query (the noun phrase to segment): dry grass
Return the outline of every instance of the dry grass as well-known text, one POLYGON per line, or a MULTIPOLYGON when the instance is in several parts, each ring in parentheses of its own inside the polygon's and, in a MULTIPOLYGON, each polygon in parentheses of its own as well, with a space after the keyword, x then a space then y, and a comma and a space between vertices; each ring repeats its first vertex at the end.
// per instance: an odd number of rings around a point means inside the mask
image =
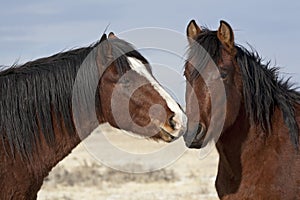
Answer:
MULTIPOLYGON (((104 181, 113 186, 118 187, 119 184, 123 184, 131 182, 142 183, 154 183, 152 182, 166 183, 175 182, 180 180, 178 175, 174 171, 173 169, 164 169, 152 172, 146 173, 137 174, 118 171, 113 169, 109 168, 94 163, 91 165, 86 164, 82 166, 78 166, 71 169, 68 169, 62 166, 58 166, 52 171, 50 176, 45 179, 44 184, 45 184, 51 187, 70 186, 68 187, 77 186, 82 186, 87 187, 96 186, 101 187, 104 181)), ((135 164, 131 164, 131 167, 136 168, 142 168, 142 166, 135 164)))
MULTIPOLYGON (((155 200, 159 199, 178 200, 214 200, 218 199, 214 187, 214 181, 216 174, 218 158, 216 152, 211 153, 209 156, 202 160, 199 159, 199 151, 195 150, 189 150, 179 159, 170 166, 160 170, 152 172, 139 174, 127 173, 115 170, 105 166, 91 156, 86 150, 83 145, 79 145, 71 154, 56 166, 45 180, 42 188, 38 195, 38 200, 96 200, 155 200)), ((144 143, 140 143, 140 141, 132 141, 122 138, 116 137, 116 144, 124 145, 121 147, 128 147, 133 146, 137 149, 148 148, 149 140, 144 143)), ((126 163, 122 162, 122 166, 131 171, 142 171, 143 165, 136 163, 126 163)), ((106 127, 106 132, 111 131, 114 135, 118 130, 106 127)), ((101 147, 101 142, 95 140, 95 145, 101 147)))

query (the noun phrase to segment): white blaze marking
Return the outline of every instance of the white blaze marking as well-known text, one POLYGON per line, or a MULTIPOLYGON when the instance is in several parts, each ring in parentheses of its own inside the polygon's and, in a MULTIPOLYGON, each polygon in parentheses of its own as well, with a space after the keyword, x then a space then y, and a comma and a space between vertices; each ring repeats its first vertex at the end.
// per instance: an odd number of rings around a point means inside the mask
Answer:
POLYGON ((186 116, 185 115, 178 105, 176 101, 165 91, 162 87, 153 77, 149 72, 144 64, 139 60, 135 58, 131 57, 127 57, 127 58, 132 69, 133 70, 147 79, 153 87, 161 96, 166 102, 169 108, 173 113, 174 111, 174 115, 173 119, 176 123, 175 129, 182 129, 185 125, 186 116))

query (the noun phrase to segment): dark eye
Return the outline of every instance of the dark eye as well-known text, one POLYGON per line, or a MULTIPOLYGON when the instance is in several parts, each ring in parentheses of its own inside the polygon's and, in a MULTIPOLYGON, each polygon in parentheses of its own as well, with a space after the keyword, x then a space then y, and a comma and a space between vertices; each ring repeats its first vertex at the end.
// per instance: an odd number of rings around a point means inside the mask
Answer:
POLYGON ((229 72, 231 71, 231 67, 229 66, 223 67, 225 66, 220 66, 218 67, 219 69, 221 79, 225 80, 228 76, 229 72))
POLYGON ((228 74, 227 73, 227 72, 220 71, 220 76, 222 79, 226 79, 228 74))

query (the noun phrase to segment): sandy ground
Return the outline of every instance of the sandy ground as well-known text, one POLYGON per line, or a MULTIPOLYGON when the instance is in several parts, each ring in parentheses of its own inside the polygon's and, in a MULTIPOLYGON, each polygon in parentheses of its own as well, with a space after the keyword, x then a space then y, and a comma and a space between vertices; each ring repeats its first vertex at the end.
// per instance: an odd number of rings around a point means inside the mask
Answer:
MULTIPOLYGON (((215 149, 203 158, 200 158, 199 150, 187 150, 182 155, 173 150, 166 154, 164 150, 169 144, 155 142, 135 137, 123 131, 117 130, 105 125, 98 129, 82 143, 67 157, 54 168, 44 182, 44 184, 38 195, 38 200, 87 200, 91 199, 110 200, 156 200, 160 199, 177 200, 202 200, 209 200, 218 199, 215 191, 214 182, 217 171, 218 156, 215 149), (132 160, 125 157, 116 156, 109 145, 107 147, 107 141, 115 147, 131 154, 143 155, 157 153, 165 159, 172 158, 172 162, 162 169, 146 173, 129 173, 116 170, 106 166, 107 165, 123 170, 138 172, 149 169, 149 163, 144 165, 145 161, 132 160), (114 164, 109 164, 109 159, 116 161, 114 164), (107 140, 102 140, 104 135, 107 140), (106 162, 98 161, 102 159, 106 162)), ((160 166, 160 168, 166 164, 159 165, 159 160, 151 158, 153 162, 153 168, 160 166)), ((159 159, 161 159, 157 154, 153 154, 159 159)), ((184 152, 179 147, 178 150, 184 152)))

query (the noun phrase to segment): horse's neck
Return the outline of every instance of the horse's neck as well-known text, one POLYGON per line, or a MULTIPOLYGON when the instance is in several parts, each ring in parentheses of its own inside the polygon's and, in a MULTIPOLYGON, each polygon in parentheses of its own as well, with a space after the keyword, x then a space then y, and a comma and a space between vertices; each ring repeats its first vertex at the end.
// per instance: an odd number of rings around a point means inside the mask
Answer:
POLYGON ((231 193, 237 190, 241 180, 242 172, 241 158, 242 150, 242 146, 248 135, 250 129, 249 122, 245 119, 246 115, 244 111, 241 111, 237 118, 236 122, 226 131, 222 134, 217 143, 216 146, 219 153, 219 160, 218 173, 216 182, 216 186, 218 193, 220 197, 226 194, 231 193))
MULTIPOLYGON (((100 116, 102 113, 97 112, 98 121, 89 121, 89 118, 87 118, 75 126, 77 133, 70 133, 63 122, 53 117, 53 124, 55 136, 55 141, 53 145, 48 145, 41 133, 41 144, 38 148, 38 154, 35 155, 33 162, 28 166, 32 166, 32 170, 34 170, 34 174, 38 174, 39 177, 45 178, 54 166, 63 159, 71 153, 73 149, 87 137, 88 137, 95 128, 100 124, 105 123, 102 119, 104 118, 100 116), (62 125, 59 129, 58 123, 62 123, 62 125)), ((87 113, 82 113, 83 118, 89 114, 87 113)))
MULTIPOLYGON (((249 187, 253 184, 257 183, 264 184, 264 180, 260 181, 259 179, 262 175, 267 173, 275 175, 277 169, 275 165, 271 168, 266 163, 278 163, 278 158, 283 155, 279 155, 278 149, 281 149, 281 153, 288 152, 292 155, 294 150, 289 137, 288 130, 284 122, 281 111, 277 108, 276 108, 271 120, 272 120, 272 133, 265 133, 261 127, 253 125, 250 126, 249 120, 247 120, 247 117, 243 114, 238 117, 236 122, 225 132, 221 136, 216 145, 220 156, 217 180, 216 181, 216 187, 220 197, 234 193, 238 190, 241 185, 244 187, 249 187), (251 179, 252 183, 246 180, 250 177, 256 177, 251 179), (244 181, 244 177, 248 177, 244 181)), ((295 113, 298 115, 299 111, 295 113)))
MULTIPOLYGON (((250 171, 255 170, 259 157, 265 155, 265 149, 266 137, 267 133, 265 133, 260 126, 251 125, 245 111, 241 109, 236 121, 230 128, 222 134, 216 145, 220 157, 219 160, 218 173, 216 182, 216 186, 219 196, 221 197, 228 194, 235 193, 239 188, 243 180, 242 177, 244 175, 245 171, 249 171, 249 166, 252 167, 250 171)), ((278 126, 282 126, 283 122, 282 117, 279 119, 274 119, 278 121, 278 126)))

